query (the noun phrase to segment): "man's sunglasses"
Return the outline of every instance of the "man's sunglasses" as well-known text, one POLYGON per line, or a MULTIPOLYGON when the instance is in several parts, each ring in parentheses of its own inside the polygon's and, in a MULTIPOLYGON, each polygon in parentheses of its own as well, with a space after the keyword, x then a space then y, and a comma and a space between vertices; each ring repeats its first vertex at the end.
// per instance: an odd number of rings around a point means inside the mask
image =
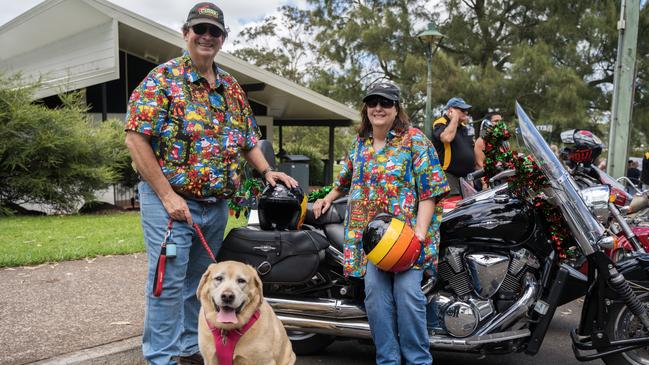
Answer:
POLYGON ((223 33, 223 31, 217 27, 209 24, 204 23, 200 23, 200 24, 193 25, 192 28, 193 32, 198 35, 202 35, 206 33, 208 31, 211 36, 216 38, 220 37, 223 33))
POLYGON ((367 100, 365 104, 370 108, 375 108, 379 103, 381 107, 387 109, 391 108, 395 106, 395 101, 383 98, 375 98, 367 100))

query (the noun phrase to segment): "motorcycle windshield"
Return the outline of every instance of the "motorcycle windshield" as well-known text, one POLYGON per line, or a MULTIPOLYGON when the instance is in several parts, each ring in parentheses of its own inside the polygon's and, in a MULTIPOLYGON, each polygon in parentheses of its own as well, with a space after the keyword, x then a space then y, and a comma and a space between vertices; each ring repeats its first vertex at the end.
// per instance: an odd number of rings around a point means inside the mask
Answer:
POLYGON ((555 203, 561 210, 574 236, 585 254, 590 254, 605 231, 586 206, 578 192, 576 184, 568 172, 563 166, 541 135, 531 120, 520 105, 516 102, 516 109, 521 137, 525 145, 537 164, 548 179, 551 185, 548 194, 556 199, 555 203))

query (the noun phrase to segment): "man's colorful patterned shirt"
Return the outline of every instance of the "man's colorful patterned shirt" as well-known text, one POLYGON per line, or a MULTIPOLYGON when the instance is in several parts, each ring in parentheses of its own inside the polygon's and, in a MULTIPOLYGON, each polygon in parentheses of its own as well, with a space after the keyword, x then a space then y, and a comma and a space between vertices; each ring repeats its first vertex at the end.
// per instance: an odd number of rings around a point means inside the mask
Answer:
POLYGON ((198 198, 214 197, 219 198, 228 198, 236 191, 240 183, 241 151, 251 150, 257 143, 257 126, 245 94, 238 82, 229 74, 215 65, 216 85, 211 87, 206 79, 199 75, 189 55, 186 51, 183 56, 171 60, 153 69, 131 95, 126 118, 125 129, 151 136, 151 145, 163 173, 176 191, 198 198))
MULTIPOLYGON (((362 249, 362 232, 371 218, 380 211, 390 213, 415 228, 419 200, 443 196, 450 190, 435 150, 431 143, 419 129, 410 128, 407 132, 399 133, 392 130, 388 133, 385 147, 378 151, 374 151, 372 138, 357 138, 335 184, 343 193, 349 193, 349 202, 345 219, 344 266, 344 274, 359 277, 364 276, 367 261, 362 249)), ((433 218, 428 230, 421 255, 414 268, 434 269, 436 265, 442 209, 441 204, 436 204, 433 218)))

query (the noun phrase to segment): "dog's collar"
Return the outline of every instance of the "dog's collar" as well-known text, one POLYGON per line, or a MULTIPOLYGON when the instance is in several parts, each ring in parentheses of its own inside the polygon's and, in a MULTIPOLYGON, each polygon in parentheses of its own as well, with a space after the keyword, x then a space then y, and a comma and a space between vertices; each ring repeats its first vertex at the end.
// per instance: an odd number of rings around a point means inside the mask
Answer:
POLYGON ((207 319, 207 315, 205 315, 208 327, 213 335, 216 351, 216 355, 219 365, 232 365, 233 361, 234 350, 238 341, 257 320, 261 314, 258 308, 245 325, 238 329, 224 330, 212 326, 207 319))

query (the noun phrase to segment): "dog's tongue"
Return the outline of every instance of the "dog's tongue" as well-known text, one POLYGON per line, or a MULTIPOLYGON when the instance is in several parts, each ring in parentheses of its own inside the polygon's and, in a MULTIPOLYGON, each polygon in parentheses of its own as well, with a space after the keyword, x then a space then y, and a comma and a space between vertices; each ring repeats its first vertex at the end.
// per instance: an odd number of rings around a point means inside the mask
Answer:
POLYGON ((217 312, 217 320, 221 323, 237 323, 238 321, 235 310, 231 308, 222 307, 220 311, 217 312))

